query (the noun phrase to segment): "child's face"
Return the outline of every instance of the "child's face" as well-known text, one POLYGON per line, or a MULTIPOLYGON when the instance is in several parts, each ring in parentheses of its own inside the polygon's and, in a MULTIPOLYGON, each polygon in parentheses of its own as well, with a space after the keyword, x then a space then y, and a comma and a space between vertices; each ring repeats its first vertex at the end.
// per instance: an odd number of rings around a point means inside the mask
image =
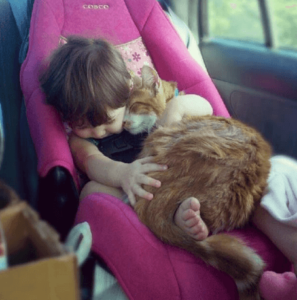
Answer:
POLYGON ((77 127, 72 128, 72 131, 78 136, 85 139, 88 138, 102 139, 110 135, 120 133, 123 129, 123 121, 126 107, 121 107, 121 108, 109 111, 108 113, 110 117, 113 120, 109 123, 103 124, 99 126, 93 127, 90 124, 89 126, 77 127))

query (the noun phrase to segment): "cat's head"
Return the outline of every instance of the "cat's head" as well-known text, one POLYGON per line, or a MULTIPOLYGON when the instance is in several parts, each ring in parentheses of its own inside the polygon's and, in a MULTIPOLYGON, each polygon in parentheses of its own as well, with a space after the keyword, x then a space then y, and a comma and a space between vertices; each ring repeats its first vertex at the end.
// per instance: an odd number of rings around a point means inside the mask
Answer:
POLYGON ((166 104, 174 95, 177 84, 174 82, 168 82, 161 80, 155 70, 148 66, 143 66, 141 73, 141 78, 136 75, 133 79, 133 90, 129 99, 124 120, 124 128, 132 134, 137 134, 143 132, 149 132, 154 125, 158 117, 160 117, 165 110, 166 104))

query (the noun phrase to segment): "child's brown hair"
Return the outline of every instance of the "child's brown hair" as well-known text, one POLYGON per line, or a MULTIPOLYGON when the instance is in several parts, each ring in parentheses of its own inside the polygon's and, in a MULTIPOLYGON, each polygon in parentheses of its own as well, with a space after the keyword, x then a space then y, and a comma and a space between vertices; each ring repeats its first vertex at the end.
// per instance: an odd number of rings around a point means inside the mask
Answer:
POLYGON ((97 126, 111 121, 108 115, 108 109, 116 109, 126 105, 130 93, 129 82, 131 77, 119 52, 109 43, 101 39, 91 39, 74 36, 67 37, 67 43, 61 46, 53 52, 50 58, 48 66, 39 78, 41 86, 46 95, 46 102, 56 108, 62 116, 63 121, 68 122, 71 127, 87 125, 97 126))

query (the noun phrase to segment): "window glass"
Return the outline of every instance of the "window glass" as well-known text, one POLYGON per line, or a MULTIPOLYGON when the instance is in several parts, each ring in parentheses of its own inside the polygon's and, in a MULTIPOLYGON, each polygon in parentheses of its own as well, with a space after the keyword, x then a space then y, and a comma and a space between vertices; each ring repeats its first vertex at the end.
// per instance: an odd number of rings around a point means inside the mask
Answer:
POLYGON ((276 40, 278 46, 283 47, 289 48, 293 48, 297 49, 297 0, 269 0, 271 14, 272 18, 274 33, 276 40))
POLYGON ((210 37, 215 37, 228 38, 247 41, 264 43, 264 36, 261 19, 260 9, 257 0, 208 0, 209 22, 209 29, 210 37))

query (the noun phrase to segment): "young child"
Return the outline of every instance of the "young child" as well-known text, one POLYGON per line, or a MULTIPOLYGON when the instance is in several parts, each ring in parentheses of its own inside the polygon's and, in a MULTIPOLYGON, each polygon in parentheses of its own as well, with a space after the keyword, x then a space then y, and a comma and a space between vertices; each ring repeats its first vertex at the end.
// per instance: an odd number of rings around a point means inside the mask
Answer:
MULTIPOLYGON (((136 160, 130 163, 115 161, 101 153, 96 145, 92 143, 87 139, 105 139, 112 135, 121 133, 123 129, 123 120, 131 86, 131 77, 121 56, 115 47, 102 39, 90 39, 79 37, 69 37, 67 43, 59 47, 51 56, 48 66, 40 78, 41 86, 46 95, 46 102, 55 107, 61 115, 63 121, 69 125, 72 131, 69 137, 69 144, 76 164, 81 171, 87 175, 90 181, 82 188, 80 199, 91 193, 100 192, 111 194, 121 199, 127 194, 131 205, 135 205, 135 195, 151 200, 154 196, 146 191, 140 186, 144 184, 159 187, 162 183, 148 176, 147 172, 166 170, 167 166, 151 163, 152 157, 136 160)), ((204 98, 194 95, 185 95, 172 99, 167 106, 164 117, 160 122, 165 125, 169 125, 173 122, 181 119, 184 114, 199 115, 212 114, 212 107, 204 98)))
MULTIPOLYGON (((134 194, 151 200, 153 195, 145 191, 140 185, 145 184, 159 187, 162 183, 147 176, 148 172, 166 170, 166 166, 151 163, 151 157, 136 160, 130 163, 115 161, 101 153, 96 145, 90 142, 88 138, 105 139, 112 135, 121 133, 123 129, 123 119, 131 85, 131 77, 119 52, 111 45, 105 41, 98 39, 90 39, 75 37, 69 37, 67 43, 56 50, 51 57, 48 67, 40 78, 42 88, 46 95, 47 103, 54 106, 60 113, 62 118, 70 127, 72 131, 69 137, 69 143, 76 164, 80 170, 86 174, 90 180, 83 188, 80 196, 82 200, 86 195, 96 192, 108 193, 122 199, 126 194, 132 206, 136 203, 134 194)), ((284 175, 274 176, 278 171, 289 178, 296 175, 297 165, 295 161, 285 159, 281 161, 276 157, 271 159, 272 171, 269 180, 269 190, 255 216, 254 223, 275 242, 275 243, 296 265, 297 257, 295 249, 297 244, 295 229, 288 224, 282 224, 272 213, 272 217, 266 210, 266 203, 274 202, 269 197, 273 199, 276 187, 275 180, 282 181, 284 175), (286 173, 282 167, 287 166, 286 173), (290 161, 288 170, 288 165, 286 161, 290 161)), ((212 109, 209 103, 201 97, 193 95, 186 95, 181 98, 177 96, 168 103, 161 124, 168 125, 179 120, 185 114, 195 115, 212 114, 212 109)), ((175 221, 178 226, 198 240, 204 240, 209 234, 207 227, 200 216, 200 204, 197 198, 189 198, 181 204, 175 215, 175 221)), ((270 293, 276 288, 288 290, 288 286, 293 286, 293 293, 296 294, 297 280, 289 274, 278 275, 265 272, 261 284, 263 295, 269 300, 278 298, 271 298, 266 292, 270 293), (281 286, 273 284, 269 285, 276 277, 278 282, 284 282, 281 286)), ((297 179, 292 181, 278 198, 286 207, 288 200, 294 208, 297 203, 297 191, 293 184, 297 179), (291 192, 290 201, 287 197, 287 190, 291 192)), ((281 299, 295 299, 289 296, 281 299)))

